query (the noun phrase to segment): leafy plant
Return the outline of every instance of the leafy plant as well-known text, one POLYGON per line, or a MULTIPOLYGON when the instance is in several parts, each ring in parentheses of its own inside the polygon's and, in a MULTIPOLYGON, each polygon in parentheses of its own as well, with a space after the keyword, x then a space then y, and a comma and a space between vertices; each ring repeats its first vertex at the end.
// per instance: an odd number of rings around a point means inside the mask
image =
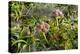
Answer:
POLYGON ((62 50, 71 49, 77 49, 78 47, 78 25, 77 6, 75 5, 70 5, 54 4, 38 3, 27 2, 26 4, 26 2, 10 1, 9 4, 9 12, 10 10, 9 16, 9 20, 11 20, 11 22, 9 22, 11 27, 9 27, 10 32, 8 33, 10 34, 9 37, 10 35, 9 41, 10 39, 9 44, 9 46, 11 51, 9 52, 25 52, 40 51, 56 50, 60 50, 64 49, 62 50), (72 8, 75 7, 77 8, 72 8), (52 15, 54 16, 51 16, 52 15))

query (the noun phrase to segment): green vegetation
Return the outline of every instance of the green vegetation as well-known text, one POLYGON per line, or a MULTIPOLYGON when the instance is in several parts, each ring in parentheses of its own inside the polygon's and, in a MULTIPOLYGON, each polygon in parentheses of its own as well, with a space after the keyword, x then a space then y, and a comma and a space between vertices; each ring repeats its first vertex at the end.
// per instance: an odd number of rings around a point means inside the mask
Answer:
POLYGON ((71 5, 61 4, 56 4, 42 3, 22 2, 16 1, 13 1, 9 2, 9 20, 12 22, 9 22, 9 49, 10 52, 26 52, 41 51, 57 50, 77 49, 78 47, 78 15, 77 17, 78 13, 77 15, 78 11, 77 8, 79 8, 75 5, 71 5))

